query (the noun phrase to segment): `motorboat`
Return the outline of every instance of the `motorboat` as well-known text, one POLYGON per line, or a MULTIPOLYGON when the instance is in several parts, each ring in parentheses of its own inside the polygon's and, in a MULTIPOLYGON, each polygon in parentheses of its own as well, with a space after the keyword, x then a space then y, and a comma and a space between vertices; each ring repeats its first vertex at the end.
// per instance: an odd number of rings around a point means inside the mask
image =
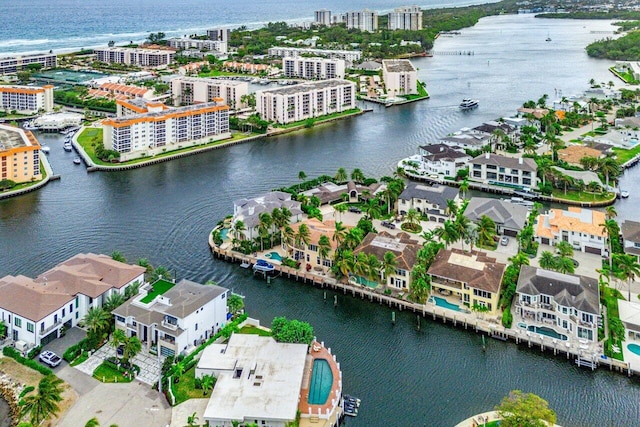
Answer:
POLYGON ((514 204, 528 207, 532 207, 534 206, 534 202, 533 201, 525 200, 521 197, 511 197, 509 200, 510 203, 514 204))
POLYGON ((63 149, 68 152, 71 152, 72 150, 72 146, 70 142, 65 142, 63 146, 63 149))
POLYGON ((48 146, 41 146, 40 150, 44 153, 47 154, 51 153, 50 152, 50 147, 48 146))
POLYGON ((629 193, 627 190, 620 190, 620 197, 623 198, 628 198, 630 194, 629 193))
POLYGON ((254 265, 253 268, 254 271, 266 272, 270 272, 274 271, 275 267, 271 264, 264 260, 260 259, 258 259, 254 265))
POLYGON ((79 157, 75 157, 73 160, 73 163, 77 165, 80 165, 82 162, 80 158, 79 157))
POLYGON ((478 106, 479 102, 480 101, 468 98, 466 98, 460 103, 459 107, 464 110, 467 110, 472 109, 478 106))

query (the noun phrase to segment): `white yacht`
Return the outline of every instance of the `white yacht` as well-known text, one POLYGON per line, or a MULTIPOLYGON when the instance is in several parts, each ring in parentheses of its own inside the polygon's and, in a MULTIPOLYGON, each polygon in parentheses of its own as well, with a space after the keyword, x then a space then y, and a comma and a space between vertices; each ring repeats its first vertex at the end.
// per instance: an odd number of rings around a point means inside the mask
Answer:
POLYGON ((467 110, 472 109, 478 106, 479 102, 480 101, 476 100, 467 98, 460 103, 459 107, 464 110, 467 110))

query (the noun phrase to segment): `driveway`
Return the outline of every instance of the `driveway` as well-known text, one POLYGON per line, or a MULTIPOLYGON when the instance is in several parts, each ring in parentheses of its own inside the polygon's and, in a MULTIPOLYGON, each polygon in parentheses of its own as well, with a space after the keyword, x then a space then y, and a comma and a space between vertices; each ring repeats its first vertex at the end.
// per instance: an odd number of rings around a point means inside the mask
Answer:
MULTIPOLYGON (((48 344, 44 346, 42 351, 52 351, 62 358, 65 351, 71 346, 77 343, 86 337, 86 332, 79 328, 75 327, 66 331, 65 336, 54 340, 48 344)), ((53 370, 56 375, 66 366, 69 364, 63 359, 58 367, 52 368, 47 365, 45 365, 53 370)), ((44 365, 41 361, 40 363, 44 365)))
POLYGON ((168 426, 171 422, 171 409, 164 396, 153 390, 147 385, 137 381, 129 383, 105 384, 86 376, 71 367, 64 368, 75 372, 70 375, 83 377, 94 383, 91 388, 83 392, 78 389, 79 398, 75 405, 70 409, 60 423, 59 427, 74 427, 83 426, 91 418, 96 417, 99 421, 100 425, 107 426, 115 424, 121 427, 133 427, 148 426, 161 427, 168 426))

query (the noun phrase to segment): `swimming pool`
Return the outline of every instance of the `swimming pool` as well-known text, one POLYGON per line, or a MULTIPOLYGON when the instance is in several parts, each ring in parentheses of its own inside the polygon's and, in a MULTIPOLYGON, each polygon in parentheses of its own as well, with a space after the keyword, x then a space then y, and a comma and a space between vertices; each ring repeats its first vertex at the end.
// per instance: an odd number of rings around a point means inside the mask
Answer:
POLYGON ((265 258, 281 262, 282 260, 282 256, 278 253, 273 251, 265 254, 265 258))
POLYGON ((229 228, 222 228, 220 231, 220 236, 222 240, 225 240, 227 238, 229 230, 229 228))
POLYGON ((371 281, 361 276, 351 275, 349 279, 351 283, 353 278, 357 284, 373 288, 374 288, 378 287, 378 283, 374 281, 371 281))
POLYGON ((640 356, 640 345, 632 343, 627 345, 628 350, 635 354, 640 356))
POLYGON ((527 324, 522 322, 520 322, 516 325, 519 327, 525 329, 527 328, 527 324))
POLYGON ((526 329, 529 331, 537 333, 543 335, 548 336, 552 338, 557 339, 564 341, 565 341, 569 338, 566 335, 557 333, 556 331, 550 328, 546 327, 540 327, 531 325, 526 329))
POLYGON ((314 405, 322 405, 326 403, 331 391, 333 383, 333 374, 329 362, 325 359, 315 359, 313 364, 312 373, 309 391, 308 403, 314 405))
POLYGON ((432 301, 431 302, 435 303, 437 306, 449 309, 456 311, 462 311, 459 306, 455 304, 449 303, 446 299, 434 296, 431 297, 432 301))

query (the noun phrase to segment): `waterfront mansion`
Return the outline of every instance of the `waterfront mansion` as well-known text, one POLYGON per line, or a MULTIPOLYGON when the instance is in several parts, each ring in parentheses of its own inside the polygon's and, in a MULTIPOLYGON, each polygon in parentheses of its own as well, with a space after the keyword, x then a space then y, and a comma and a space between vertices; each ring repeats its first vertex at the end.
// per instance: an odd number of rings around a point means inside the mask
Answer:
POLYGON ((530 266, 522 265, 516 291, 515 314, 525 325, 545 327, 561 330, 560 339, 566 340, 568 335, 580 340, 594 342, 598 341, 598 320, 600 316, 600 310, 598 280, 593 278, 556 272, 530 266))
POLYGON ((530 158, 516 158, 489 153, 485 153, 469 161, 469 180, 479 182, 484 184, 504 186, 519 189, 526 189, 537 188, 538 183, 536 162, 530 158))
POLYGON ((607 249, 606 241, 607 235, 601 224, 605 223, 605 214, 599 211, 570 206, 568 210, 556 209, 551 209, 546 213, 539 215, 535 231, 535 240, 542 244, 555 245, 562 241, 566 241, 577 250, 588 253, 594 253, 602 256, 606 255, 607 249))

